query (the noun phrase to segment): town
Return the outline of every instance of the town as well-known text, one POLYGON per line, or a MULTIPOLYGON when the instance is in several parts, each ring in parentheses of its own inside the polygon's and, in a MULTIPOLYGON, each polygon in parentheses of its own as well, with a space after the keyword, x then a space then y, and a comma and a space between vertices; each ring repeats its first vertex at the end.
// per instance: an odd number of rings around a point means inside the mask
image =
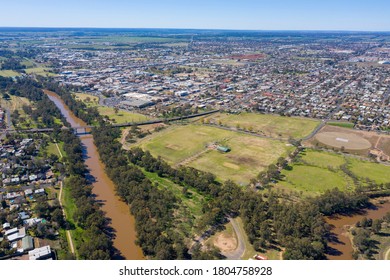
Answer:
POLYGON ((161 115, 170 108, 187 104, 199 109, 216 108, 233 112, 250 111, 291 116, 298 116, 328 120, 348 122, 360 129, 371 130, 389 130, 390 66, 390 43, 386 42, 345 35, 326 41, 322 36, 316 37, 309 33, 303 42, 293 38, 276 38, 255 40, 238 38, 222 41, 211 38, 197 40, 193 35, 191 42, 142 44, 133 46, 130 51, 121 49, 111 42, 107 41, 107 49, 100 49, 93 42, 86 46, 85 43, 51 41, 37 47, 45 50, 36 58, 40 62, 55 65, 58 73, 56 80, 65 85, 72 85, 101 98, 102 104, 130 110, 135 109, 153 116, 161 115))

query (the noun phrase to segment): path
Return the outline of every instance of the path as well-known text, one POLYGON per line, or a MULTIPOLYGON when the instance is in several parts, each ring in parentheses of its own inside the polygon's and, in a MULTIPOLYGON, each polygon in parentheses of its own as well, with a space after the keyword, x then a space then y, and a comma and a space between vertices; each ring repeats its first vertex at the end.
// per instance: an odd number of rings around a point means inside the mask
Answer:
POLYGON ((181 165, 186 165, 193 161, 205 153, 209 152, 212 149, 208 148, 204 149, 206 150, 202 150, 202 151, 195 154, 181 161, 176 164, 175 165, 174 167, 176 168, 180 166, 181 165))
POLYGON ((230 260, 240 260, 244 253, 246 249, 246 246, 244 241, 244 237, 242 232, 242 228, 240 227, 235 219, 229 218, 237 237, 237 243, 238 241, 237 248, 233 251, 228 253, 224 253, 225 256, 230 260))
MULTIPOLYGON (((72 254, 75 254, 74 246, 73 241, 70 230, 66 230, 66 234, 67 238, 70 248, 72 254)), ((66 220, 66 215, 62 202, 63 183, 61 180, 60 185, 60 189, 59 198, 59 203, 61 207, 63 214, 66 220)), ((57 143, 55 143, 56 146, 61 159, 63 157, 62 153, 57 143)))
POLYGON ((390 260, 390 247, 389 247, 384 257, 384 260, 390 260))

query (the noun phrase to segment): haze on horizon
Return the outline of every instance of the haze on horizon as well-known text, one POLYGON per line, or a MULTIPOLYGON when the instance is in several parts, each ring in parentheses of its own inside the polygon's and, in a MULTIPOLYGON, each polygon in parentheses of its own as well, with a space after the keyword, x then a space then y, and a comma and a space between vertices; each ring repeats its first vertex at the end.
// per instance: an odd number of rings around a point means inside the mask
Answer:
POLYGON ((174 28, 197 29, 272 30, 337 30, 360 31, 390 31, 390 2, 386 0, 372 0, 368 2, 363 0, 330 0, 326 1, 298 0, 291 1, 283 0, 276 1, 266 0, 200 0, 196 1, 182 0, 167 0, 163 1, 153 0, 134 1, 118 0, 105 1, 101 0, 73 0, 61 1, 39 0, 34 1, 24 0, 1 2, 2 12, 0 22, 0 27, 82 27, 113 28, 174 28))

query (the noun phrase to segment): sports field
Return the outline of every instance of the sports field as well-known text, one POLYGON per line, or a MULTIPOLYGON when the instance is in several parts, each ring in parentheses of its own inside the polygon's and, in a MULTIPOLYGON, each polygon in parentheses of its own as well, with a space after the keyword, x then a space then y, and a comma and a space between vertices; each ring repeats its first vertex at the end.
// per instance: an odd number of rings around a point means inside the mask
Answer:
POLYGON ((230 179, 240 184, 246 184, 261 171, 270 164, 275 162, 281 156, 285 154, 293 148, 280 141, 261 138, 240 133, 207 126, 193 125, 175 126, 160 132, 140 142, 140 145, 143 149, 148 150, 155 156, 160 156, 171 164, 183 164, 191 166, 204 171, 213 173, 222 181, 230 179), (217 143, 228 147, 232 150, 227 153, 222 153, 214 149, 208 148, 211 143, 217 143))
POLYGON ((268 136, 285 138, 292 137, 296 139, 301 138, 308 135, 318 126, 320 122, 312 119, 291 117, 285 117, 274 115, 250 113, 228 114, 220 113, 207 118, 208 120, 213 122, 216 124, 221 124, 230 127, 251 130, 256 133, 264 134, 268 136))
POLYGON ((323 144, 327 146, 336 148, 341 149, 343 146, 347 150, 365 150, 370 148, 371 144, 368 140, 354 133, 331 132, 321 132, 315 136, 316 140, 323 144))

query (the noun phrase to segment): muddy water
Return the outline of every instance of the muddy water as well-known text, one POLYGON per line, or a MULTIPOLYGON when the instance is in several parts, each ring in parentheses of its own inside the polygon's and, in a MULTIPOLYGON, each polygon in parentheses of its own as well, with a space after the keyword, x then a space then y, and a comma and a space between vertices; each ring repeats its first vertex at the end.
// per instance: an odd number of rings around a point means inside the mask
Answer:
POLYGON ((378 219, 384 217, 385 214, 390 211, 390 199, 387 199, 387 202, 383 204, 375 203, 376 207, 375 209, 369 209, 364 211, 360 214, 349 216, 343 216, 337 215, 333 217, 325 219, 332 227, 333 225, 332 233, 334 233, 338 240, 337 242, 333 242, 328 245, 338 251, 338 254, 332 255, 327 255, 328 259, 335 260, 352 260, 353 247, 352 246, 351 241, 348 235, 348 230, 349 226, 355 225, 357 221, 361 221, 364 217, 374 219, 378 219))
MULTIPOLYGON (((113 183, 108 177, 105 172, 104 165, 100 160, 96 147, 94 144, 92 135, 83 135, 80 138, 83 145, 86 165, 90 172, 90 175, 94 177, 93 192, 96 196, 97 201, 102 202, 102 209, 106 214, 106 216, 111 222, 110 226, 115 230, 114 246, 121 254, 125 259, 134 260, 144 259, 141 249, 134 243, 136 239, 135 224, 134 217, 129 213, 129 208, 115 193, 115 187, 113 183)), ((44 91, 55 104, 70 124, 73 127, 86 126, 85 122, 75 116, 57 94, 49 91, 44 91)))

